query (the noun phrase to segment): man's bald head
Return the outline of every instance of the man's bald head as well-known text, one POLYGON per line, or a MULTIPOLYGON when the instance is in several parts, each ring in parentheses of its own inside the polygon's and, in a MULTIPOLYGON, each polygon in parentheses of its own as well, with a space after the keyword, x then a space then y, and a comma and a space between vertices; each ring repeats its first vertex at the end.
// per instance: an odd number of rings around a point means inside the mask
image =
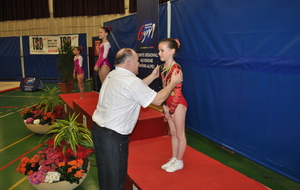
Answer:
POLYGON ((133 57, 133 55, 135 52, 133 49, 129 48, 124 48, 120 50, 119 50, 116 55, 114 64, 115 66, 120 64, 124 64, 127 60, 133 57))

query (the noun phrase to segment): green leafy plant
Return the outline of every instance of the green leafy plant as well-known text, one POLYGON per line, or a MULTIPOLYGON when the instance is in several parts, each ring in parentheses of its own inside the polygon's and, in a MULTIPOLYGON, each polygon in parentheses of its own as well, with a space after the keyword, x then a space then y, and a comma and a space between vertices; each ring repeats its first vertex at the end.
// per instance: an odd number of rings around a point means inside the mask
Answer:
POLYGON ((51 89, 47 86, 46 85, 46 89, 42 89, 46 92, 40 96, 37 108, 41 108, 44 112, 49 112, 47 111, 53 112, 55 107, 55 106, 64 104, 63 103, 63 101, 59 98, 58 93, 60 92, 58 87, 55 87, 51 89))
POLYGON ((21 111, 20 114, 26 124, 39 124, 43 125, 46 124, 50 124, 50 125, 58 119, 62 119, 64 118, 63 109, 61 105, 63 104, 62 100, 58 97, 59 89, 56 87, 52 88, 46 87, 46 89, 42 89, 46 92, 39 97, 39 102, 36 104, 21 111))
POLYGON ((69 40, 65 40, 67 41, 64 41, 62 46, 59 48, 58 49, 59 53, 59 57, 57 63, 57 68, 59 69, 59 73, 60 79, 63 83, 68 83, 71 78, 72 80, 73 75, 74 59, 73 49, 75 48, 71 45, 71 41, 69 40))
POLYGON ((91 135, 91 131, 84 125, 80 123, 79 124, 76 120, 79 115, 80 114, 76 115, 74 112, 69 118, 65 120, 59 119, 52 125, 50 127, 51 130, 46 134, 54 133, 54 136, 51 138, 54 138, 54 149, 57 145, 62 147, 62 151, 64 154, 69 146, 74 153, 76 156, 77 147, 79 146, 83 146, 87 148, 92 149, 94 147, 91 135))

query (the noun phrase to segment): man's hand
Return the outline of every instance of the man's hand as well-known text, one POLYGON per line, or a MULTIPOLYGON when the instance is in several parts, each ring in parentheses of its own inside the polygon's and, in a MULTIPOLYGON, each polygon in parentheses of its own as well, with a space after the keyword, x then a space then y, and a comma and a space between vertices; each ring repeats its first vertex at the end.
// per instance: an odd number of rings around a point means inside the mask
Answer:
MULTIPOLYGON (((169 84, 158 92, 155 98, 151 103, 155 105, 161 105, 169 96, 173 89, 174 88, 175 88, 177 84, 181 83, 183 80, 183 78, 181 70, 179 72, 177 71, 176 73, 176 71, 172 73, 171 80, 169 84)), ((146 81, 145 79, 143 80, 145 84, 151 84, 144 81, 146 81)))
POLYGON ((181 70, 175 70, 172 74, 171 78, 171 82, 175 83, 175 85, 176 85, 182 82, 183 80, 183 75, 181 70))
POLYGON ((146 85, 150 85, 153 81, 154 80, 159 77, 159 67, 157 64, 156 68, 153 69, 152 73, 145 78, 144 77, 143 81, 146 85))
POLYGON ((161 66, 157 65, 156 68, 154 68, 151 74, 155 79, 159 77, 159 67, 161 66))
POLYGON ((163 106, 164 114, 165 118, 168 120, 173 120, 171 121, 175 122, 174 118, 174 114, 171 115, 169 111, 170 110, 168 106, 166 105, 163 106))

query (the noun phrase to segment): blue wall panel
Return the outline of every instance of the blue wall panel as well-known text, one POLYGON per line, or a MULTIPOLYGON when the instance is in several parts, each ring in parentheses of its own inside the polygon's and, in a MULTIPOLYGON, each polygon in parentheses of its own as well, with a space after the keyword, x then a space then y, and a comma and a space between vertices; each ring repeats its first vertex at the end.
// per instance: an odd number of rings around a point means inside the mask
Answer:
POLYGON ((239 1, 229 0, 223 1, 186 0, 182 1, 172 1, 172 37, 180 39, 182 47, 177 60, 182 66, 184 74, 184 93, 189 104, 186 123, 187 127, 251 159, 300 183, 300 166, 296 160, 300 160, 300 141, 297 136, 300 132, 300 89, 300 22, 299 1, 285 1, 281 0, 271 1, 239 1))
POLYGON ((21 80, 22 78, 22 74, 20 56, 20 38, 18 37, 7 37, 5 38, 0 38, 0 68, 1 66, 0 73, 0 79, 11 80, 21 80))

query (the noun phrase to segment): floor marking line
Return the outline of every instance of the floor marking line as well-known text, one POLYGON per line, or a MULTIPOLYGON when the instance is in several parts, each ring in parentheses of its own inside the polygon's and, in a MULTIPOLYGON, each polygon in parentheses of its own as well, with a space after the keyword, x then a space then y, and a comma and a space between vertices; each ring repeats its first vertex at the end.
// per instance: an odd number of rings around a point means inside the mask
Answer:
POLYGON ((15 162, 20 159, 24 156, 28 154, 38 148, 44 144, 42 143, 32 149, 23 154, 10 162, 9 163, 5 165, 0 168, 0 171, 4 169, 15 162))
POLYGON ((14 185, 7 189, 7 190, 11 190, 18 186, 19 185, 28 178, 26 177, 24 177, 16 183, 14 185))
POLYGON ((32 107, 30 106, 26 107, 24 107, 20 109, 10 113, 0 116, 0 118, 2 118, 10 115, 21 111, 27 108, 32 107))
POLYGON ((16 112, 12 112, 1 116, 0 117, 1 118, 8 116, 16 112))
POLYGON ((24 140, 34 135, 36 133, 33 133, 29 135, 13 143, 2 149, 0 149, 0 153, 1 152, 6 149, 24 140))
POLYGON ((40 96, 16 96, 4 95, 0 95, 0 97, 4 97, 15 98, 37 98, 40 96))

